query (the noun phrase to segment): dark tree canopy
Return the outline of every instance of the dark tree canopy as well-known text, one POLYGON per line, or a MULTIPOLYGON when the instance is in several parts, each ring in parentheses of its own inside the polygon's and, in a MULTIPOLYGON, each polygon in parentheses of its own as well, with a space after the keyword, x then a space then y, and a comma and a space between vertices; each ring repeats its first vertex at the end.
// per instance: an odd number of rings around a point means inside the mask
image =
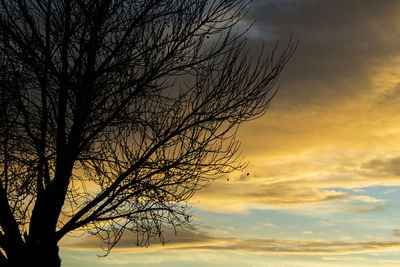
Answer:
POLYGON ((60 266, 57 243, 68 233, 77 230, 85 230, 102 238, 110 251, 126 229, 138 233, 138 245, 147 245, 150 237, 162 237, 163 228, 190 225, 190 214, 184 204, 196 191, 208 184, 219 174, 227 173, 243 167, 238 154, 239 143, 235 138, 237 128, 241 123, 263 115, 276 91, 275 82, 297 45, 291 42, 279 54, 276 49, 266 56, 262 53, 255 59, 248 56, 242 34, 236 26, 246 13, 248 1, 241 0, 0 0, 0 257, 0 266, 24 266, 28 263, 40 266, 60 266))

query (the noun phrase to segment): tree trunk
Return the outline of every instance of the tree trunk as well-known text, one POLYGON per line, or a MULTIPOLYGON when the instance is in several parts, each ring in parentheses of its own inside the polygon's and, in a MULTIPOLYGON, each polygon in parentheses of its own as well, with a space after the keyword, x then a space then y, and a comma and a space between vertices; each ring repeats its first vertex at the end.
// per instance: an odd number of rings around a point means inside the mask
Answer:
POLYGON ((38 245, 28 245, 20 252, 18 256, 14 257, 8 258, 4 267, 17 267, 30 266, 51 267, 61 267, 61 260, 59 256, 59 247, 55 244, 52 245, 48 244, 38 245))

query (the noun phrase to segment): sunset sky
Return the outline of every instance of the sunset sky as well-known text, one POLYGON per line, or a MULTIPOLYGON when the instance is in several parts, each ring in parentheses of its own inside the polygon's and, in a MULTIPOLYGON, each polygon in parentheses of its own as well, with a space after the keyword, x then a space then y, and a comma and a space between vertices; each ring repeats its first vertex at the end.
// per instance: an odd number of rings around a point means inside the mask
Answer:
POLYGON ((239 132, 242 154, 249 163, 246 171, 223 177, 196 195, 191 201, 193 213, 198 230, 189 232, 165 233, 170 242, 163 246, 155 243, 146 248, 136 248, 132 236, 126 235, 108 257, 97 257, 103 253, 96 238, 66 238, 62 243, 61 254, 63 267, 120 266, 258 266, 400 266, 400 0, 254 0, 243 25, 256 21, 253 27, 247 34, 248 45, 252 52, 260 48, 263 42, 269 48, 277 39, 283 48, 290 36, 300 41, 299 47, 279 80, 280 89, 269 110, 262 118, 243 124, 239 132))

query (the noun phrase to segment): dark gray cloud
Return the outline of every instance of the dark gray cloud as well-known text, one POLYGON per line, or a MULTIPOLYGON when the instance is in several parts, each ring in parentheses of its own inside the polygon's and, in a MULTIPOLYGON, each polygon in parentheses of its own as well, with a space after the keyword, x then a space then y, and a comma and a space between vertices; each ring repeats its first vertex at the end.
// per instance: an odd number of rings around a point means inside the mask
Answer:
POLYGON ((248 15, 248 19, 257 21, 256 28, 266 33, 270 32, 274 38, 274 36, 279 38, 294 33, 305 39, 316 41, 321 40, 325 41, 330 40, 333 42, 347 39, 351 40, 358 39, 372 39, 378 37, 381 30, 390 30, 388 23, 395 21, 400 3, 395 0, 384 1, 368 0, 348 0, 326 1, 322 0, 308 1, 271 1, 259 0, 254 2, 251 10, 248 15))
POLYGON ((397 12, 400 6, 400 1, 350 0, 328 1, 259 1, 254 2, 253 6, 248 15, 248 21, 255 21, 254 27, 250 32, 249 45, 255 51, 261 39, 268 44, 278 39, 282 45, 286 42, 291 34, 300 41, 300 46, 282 76, 280 82, 282 86, 277 102, 286 109, 291 107, 304 108, 334 104, 347 99, 356 98, 361 94, 365 94, 374 87, 371 83, 371 74, 375 68, 388 63, 396 56, 400 54, 400 32, 397 20, 397 12))

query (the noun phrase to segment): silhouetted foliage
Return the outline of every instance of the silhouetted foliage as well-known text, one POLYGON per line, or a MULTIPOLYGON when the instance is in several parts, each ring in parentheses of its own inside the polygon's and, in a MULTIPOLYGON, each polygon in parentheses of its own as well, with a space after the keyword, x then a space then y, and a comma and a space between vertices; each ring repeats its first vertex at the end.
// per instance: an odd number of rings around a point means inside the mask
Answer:
POLYGON ((12 1, 0 0, 0 126, 0 248, 0 266, 24 266, 28 264, 40 266, 59 266, 58 243, 67 233, 82 229, 105 240, 107 253, 116 243, 126 229, 138 233, 138 245, 147 245, 149 238, 161 237, 164 227, 190 226, 191 219, 185 203, 196 191, 208 184, 219 174, 227 173, 244 166, 238 159, 238 141, 234 138, 239 124, 263 115, 276 91, 274 83, 296 47, 292 42, 274 59, 275 50, 268 56, 262 56, 252 61, 247 55, 242 34, 234 29, 245 14, 248 3, 243 0, 21 0, 12 1))

